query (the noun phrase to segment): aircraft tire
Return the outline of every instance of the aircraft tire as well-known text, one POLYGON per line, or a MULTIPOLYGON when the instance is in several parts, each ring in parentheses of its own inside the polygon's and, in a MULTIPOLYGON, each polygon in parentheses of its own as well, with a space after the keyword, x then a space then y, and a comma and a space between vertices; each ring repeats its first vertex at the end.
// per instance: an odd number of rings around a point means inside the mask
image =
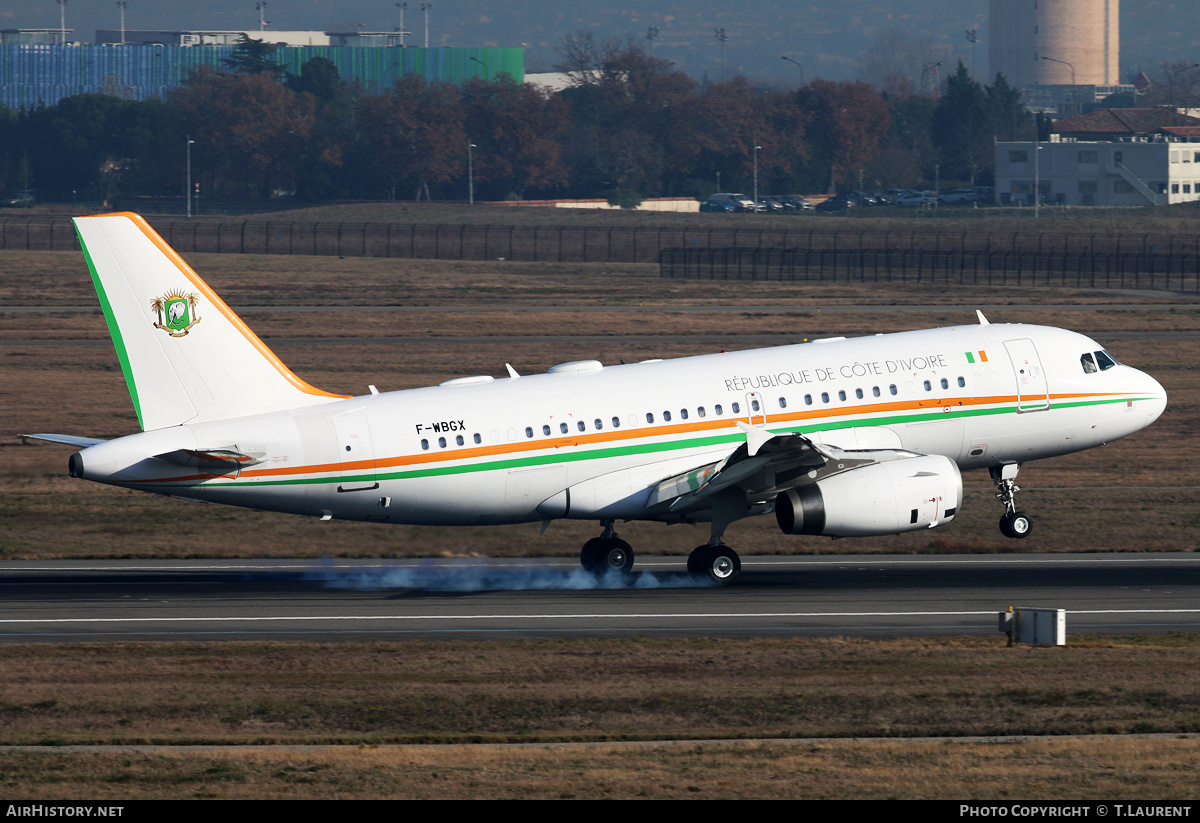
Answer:
POLYGON ((688 556, 688 573, 703 575, 719 585, 728 585, 734 582, 740 574, 740 558, 734 550, 723 544, 719 546, 706 545, 698 547, 688 556))
POLYGON ((630 544, 618 538, 607 538, 597 537, 586 542, 581 550, 580 561, 584 570, 597 575, 603 574, 610 570, 628 574, 633 568, 635 556, 630 544))
POLYGON ((1032 520, 1027 513, 1019 511, 1012 513, 1006 513, 1000 520, 1000 530, 1007 538, 1022 539, 1028 536, 1032 531, 1032 520))

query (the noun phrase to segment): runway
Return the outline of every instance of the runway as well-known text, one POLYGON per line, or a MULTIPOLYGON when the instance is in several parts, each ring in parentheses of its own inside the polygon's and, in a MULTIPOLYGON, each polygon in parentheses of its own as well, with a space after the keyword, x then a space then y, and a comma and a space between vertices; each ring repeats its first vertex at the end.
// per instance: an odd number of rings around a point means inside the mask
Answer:
POLYGON ((998 635, 997 614, 1011 606, 1066 608, 1068 635, 1188 632, 1200 630, 1200 553, 909 556, 746 557, 738 584, 724 589, 705 585, 684 573, 684 558, 642 557, 633 575, 594 580, 569 559, 356 562, 344 561, 11 561, 0 564, 0 642, 69 642, 119 640, 401 640, 411 638, 547 638, 616 636, 741 637, 834 636, 863 637, 998 635))

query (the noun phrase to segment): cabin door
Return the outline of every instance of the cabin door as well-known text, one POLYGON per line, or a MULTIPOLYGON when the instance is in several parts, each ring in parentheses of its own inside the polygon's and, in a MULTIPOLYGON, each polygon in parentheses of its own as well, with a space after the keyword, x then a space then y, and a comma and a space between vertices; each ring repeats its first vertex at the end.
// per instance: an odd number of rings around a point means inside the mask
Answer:
POLYGON ((1049 408, 1048 382, 1034 343, 1030 338, 1005 341, 1005 346, 1011 361, 1016 381, 1017 403, 1017 412, 1022 413, 1045 410, 1049 408))

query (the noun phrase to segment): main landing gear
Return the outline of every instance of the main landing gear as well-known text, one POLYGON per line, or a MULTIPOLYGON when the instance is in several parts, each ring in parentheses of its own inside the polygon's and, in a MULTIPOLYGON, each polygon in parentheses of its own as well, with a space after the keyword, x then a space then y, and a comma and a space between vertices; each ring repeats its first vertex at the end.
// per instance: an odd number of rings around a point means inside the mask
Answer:
POLYGON ((688 573, 707 576, 712 582, 724 585, 730 584, 739 576, 741 568, 740 558, 734 550, 722 543, 710 544, 700 546, 693 550, 689 556, 687 565, 688 573))
MULTIPOLYGON (((602 521, 603 531, 600 536, 587 541, 582 548, 580 558, 581 566, 590 574, 603 575, 610 571, 629 573, 633 568, 635 557, 631 545, 616 536, 612 521, 602 521)), ((732 583, 740 573, 741 567, 740 558, 736 552, 721 542, 720 535, 716 535, 709 543, 698 547, 689 554, 687 568, 689 573, 706 577, 714 583, 725 585, 732 583)))
POLYGON ((587 541, 581 549, 580 562, 586 572, 599 575, 611 570, 626 573, 632 570, 635 558, 633 550, 627 542, 617 537, 613 529, 613 521, 601 521, 604 530, 601 536, 587 541))
POLYGON ((1006 510, 999 522, 1000 531, 1007 537, 1020 539, 1028 536, 1032 530, 1032 521, 1030 516, 1022 511, 1017 511, 1015 504, 1015 494, 1020 490, 1015 481, 1021 464, 1004 464, 1002 465, 989 467, 990 476, 999 490, 995 497, 1003 501, 1006 510))

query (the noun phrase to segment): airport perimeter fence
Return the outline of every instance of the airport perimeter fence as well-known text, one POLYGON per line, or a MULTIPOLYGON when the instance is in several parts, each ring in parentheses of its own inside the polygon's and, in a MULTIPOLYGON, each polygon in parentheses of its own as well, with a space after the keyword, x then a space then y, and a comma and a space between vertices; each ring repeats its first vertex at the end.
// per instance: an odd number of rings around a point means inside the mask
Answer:
POLYGON ((969 250, 893 249, 815 250, 776 248, 736 248, 714 249, 669 248, 660 254, 660 274, 666 278, 740 280, 942 283, 960 285, 1047 285, 1072 287, 1149 289, 1200 292, 1200 254, 1129 251, 1072 252, 1013 250, 969 250))
MULTIPOLYGON (((389 258, 544 262, 657 263, 663 277, 735 279, 947 280, 958 283, 1055 283, 1087 286, 1200 290, 1200 235, 1008 231, 951 231, 925 226, 910 231, 829 229, 816 217, 798 218, 791 227, 765 228, 456 225, 151 219, 153 226, 178 252, 354 256, 389 258)), ((72 224, 67 219, 32 216, 0 219, 0 250, 79 249, 72 224)))

